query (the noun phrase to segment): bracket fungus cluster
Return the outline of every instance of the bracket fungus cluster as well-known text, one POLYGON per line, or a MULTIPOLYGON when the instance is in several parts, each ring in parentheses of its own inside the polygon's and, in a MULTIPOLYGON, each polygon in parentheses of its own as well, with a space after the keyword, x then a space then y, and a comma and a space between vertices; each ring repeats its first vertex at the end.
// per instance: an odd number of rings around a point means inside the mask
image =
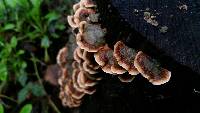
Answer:
POLYGON ((60 88, 60 98, 64 106, 72 107, 76 107, 80 106, 84 95, 88 94, 91 95, 96 91, 95 86, 102 78, 96 75, 101 70, 106 73, 111 74, 119 78, 120 81, 125 82, 130 82, 134 79, 136 75, 140 74, 144 77, 150 82, 154 85, 160 85, 168 82, 171 76, 171 72, 163 68, 158 64, 156 60, 151 58, 147 55, 142 52, 143 51, 138 51, 125 45, 122 41, 118 41, 114 46, 114 49, 111 49, 106 42, 105 38, 107 33, 106 29, 102 27, 98 20, 99 13, 98 15, 96 8, 96 4, 91 0, 82 0, 73 6, 74 14, 68 17, 68 22, 73 30, 78 30, 78 32, 74 34, 76 37, 70 37, 68 42, 65 47, 60 50, 57 56, 57 64, 61 67, 62 73, 58 81, 60 88))

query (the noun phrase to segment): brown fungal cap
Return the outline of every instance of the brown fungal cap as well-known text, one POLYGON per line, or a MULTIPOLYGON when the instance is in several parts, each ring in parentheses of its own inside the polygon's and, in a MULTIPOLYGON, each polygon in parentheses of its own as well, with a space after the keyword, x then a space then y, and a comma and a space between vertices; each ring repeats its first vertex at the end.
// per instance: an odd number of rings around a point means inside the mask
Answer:
POLYGON ((71 95, 73 98, 78 100, 82 98, 85 94, 83 92, 76 90, 74 86, 72 81, 68 81, 70 82, 65 86, 65 90, 66 94, 71 95))
POLYGON ((89 52, 97 52, 101 47, 105 45, 105 39, 104 37, 106 32, 105 31, 105 30, 100 27, 100 25, 93 24, 89 24, 84 21, 80 23, 80 32, 81 33, 77 34, 76 41, 77 39, 77 43, 81 49, 83 49, 89 52))
POLYGON ((114 56, 118 62, 118 64, 129 72, 129 74, 134 75, 140 74, 139 73, 135 67, 134 64, 134 60, 137 53, 134 49, 127 47, 123 42, 119 41, 114 45, 114 56))
POLYGON ((89 52, 85 51, 83 53, 83 58, 86 63, 91 67, 93 67, 93 69, 97 70, 100 66, 97 64, 94 58, 94 53, 89 52))
POLYGON ((77 79, 78 81, 78 76, 80 72, 80 70, 78 69, 74 69, 73 72, 72 78, 73 84, 76 89, 77 90, 83 92, 84 90, 84 89, 80 87, 78 82, 77 79))
POLYGON ((96 7, 96 5, 93 0, 81 0, 80 3, 81 7, 92 8, 92 7, 96 7))
POLYGON ((95 10, 92 9, 80 8, 75 12, 74 17, 74 21, 77 25, 82 21, 88 21, 88 19, 89 15, 94 14, 95 14, 95 10))
POLYGON ((120 66, 119 66, 117 62, 114 61, 115 64, 111 66, 111 71, 114 73, 118 74, 122 74, 126 72, 126 70, 120 66))
POLYGON ((90 74, 95 74, 99 72, 95 69, 95 68, 91 66, 85 61, 83 63, 83 69, 90 74))
POLYGON ((76 61, 75 60, 72 64, 72 67, 75 69, 79 68, 79 63, 76 61))
POLYGON ((109 61, 109 57, 112 56, 112 49, 110 49, 106 44, 104 47, 100 49, 97 53, 94 54, 95 61, 101 66, 105 66, 108 61, 109 61))
POLYGON ((78 62, 79 63, 83 62, 82 61, 82 59, 78 54, 78 49, 80 48, 77 47, 74 52, 73 54, 74 56, 74 60, 78 62))
POLYGON ((171 76, 171 72, 159 66, 159 65, 156 61, 145 54, 141 51, 136 55, 136 57, 134 63, 135 66, 142 75, 144 77, 148 79, 149 81, 150 82, 155 85, 160 85, 165 83, 169 81, 171 76))
POLYGON ((86 88, 91 87, 97 84, 97 82, 88 78, 87 75, 89 73, 82 71, 80 71, 78 75, 78 79, 77 77, 79 85, 83 88, 86 88))
POLYGON ((75 20, 74 16, 69 16, 67 17, 68 23, 72 28, 77 28, 78 26, 78 25, 75 21, 75 20))
POLYGON ((73 11, 76 12, 80 7, 80 2, 79 2, 73 5, 73 11))
POLYGON ((119 75, 118 77, 121 82, 132 82, 134 80, 135 76, 126 74, 122 74, 124 75, 119 75))
POLYGON ((67 83, 65 82, 67 82, 69 77, 67 76, 69 76, 68 73, 68 72, 66 68, 64 68, 61 70, 61 74, 62 73, 60 78, 58 79, 58 83, 61 87, 67 83))
POLYGON ((115 58, 113 56, 113 50, 111 49, 106 45, 102 48, 96 53, 95 54, 94 56, 97 63, 101 66, 102 66, 102 70, 107 73, 112 74, 121 74, 125 72, 126 72, 123 68, 118 65, 115 58))
POLYGON ((76 50, 78 56, 82 59, 83 59, 83 54, 84 50, 79 47, 77 47, 76 50))
POLYGON ((67 62, 67 58, 66 60, 67 56, 67 51, 68 51, 67 47, 63 47, 63 48, 59 50, 58 54, 56 60, 57 58, 57 64, 62 67, 64 67, 67 62))
POLYGON ((87 73, 86 73, 82 71, 80 72, 79 72, 77 80, 78 86, 83 89, 83 92, 87 94, 91 94, 90 95, 94 93, 95 91, 96 93, 96 88, 93 86, 96 85, 97 82, 93 80, 88 79, 87 77, 87 73))

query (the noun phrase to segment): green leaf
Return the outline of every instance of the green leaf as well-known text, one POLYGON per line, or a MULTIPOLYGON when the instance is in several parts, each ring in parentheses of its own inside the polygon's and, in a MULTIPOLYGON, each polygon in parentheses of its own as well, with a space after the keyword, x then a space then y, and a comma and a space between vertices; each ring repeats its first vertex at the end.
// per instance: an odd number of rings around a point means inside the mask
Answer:
POLYGON ((4 113, 4 109, 2 104, 0 104, 0 113, 4 113))
POLYGON ((20 113, 31 113, 32 109, 32 104, 27 104, 24 106, 23 107, 20 111, 20 113))
POLYGON ((4 1, 0 0, 0 15, 3 14, 4 10, 5 12, 5 7, 3 2, 4 1))
POLYGON ((29 3, 28 0, 18 0, 18 4, 23 7, 28 8, 29 7, 29 3))
POLYGON ((7 77, 8 73, 6 64, 2 63, 0 63, 0 80, 2 81, 6 81, 7 79, 7 77))
POLYGON ((28 79, 27 75, 23 74, 25 75, 20 75, 18 78, 19 83, 23 86, 25 86, 28 79))
POLYGON ((17 2, 17 0, 5 0, 6 4, 12 8, 16 8, 17 2))
POLYGON ((32 94, 35 96, 40 97, 45 95, 45 92, 43 88, 40 84, 36 83, 35 82, 31 88, 32 94))
POLYGON ((21 64, 21 68, 24 69, 27 67, 27 63, 24 61, 22 61, 21 64))
POLYGON ((7 23, 4 27, 3 29, 4 31, 9 30, 13 30, 15 27, 15 25, 11 23, 7 23))
POLYGON ((18 51, 17 51, 16 55, 19 56, 24 54, 25 53, 24 50, 20 50, 18 51))
POLYGON ((27 95, 28 97, 29 92, 29 88, 27 86, 25 87, 18 92, 18 102, 21 103, 26 100, 27 95))
POLYGON ((54 38, 59 38, 59 35, 55 33, 53 33, 50 35, 54 38))
POLYGON ((50 45, 49 40, 47 36, 44 36, 41 41, 41 47, 46 48, 48 48, 50 45))
POLYGON ((15 48, 16 47, 18 42, 16 37, 15 36, 13 37, 12 38, 10 43, 12 48, 15 48))
POLYGON ((58 24, 57 23, 56 28, 60 30, 63 30, 67 27, 63 24, 58 24))
POLYGON ((46 18, 48 22, 48 26, 52 21, 59 19, 60 17, 61 16, 57 13, 55 12, 51 12, 49 13, 45 16, 45 20, 46 18))
POLYGON ((30 0, 33 6, 35 7, 39 7, 41 4, 43 0, 30 0))
POLYGON ((4 46, 5 45, 4 42, 5 42, 3 37, 0 36, 0 46, 4 46))

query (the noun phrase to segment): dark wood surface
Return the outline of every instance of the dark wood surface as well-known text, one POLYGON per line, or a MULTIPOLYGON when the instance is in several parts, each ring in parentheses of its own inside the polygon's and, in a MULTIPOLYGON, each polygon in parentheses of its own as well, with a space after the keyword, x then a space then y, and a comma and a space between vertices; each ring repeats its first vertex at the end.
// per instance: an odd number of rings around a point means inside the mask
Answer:
MULTIPOLYGON (((200 50, 196 46, 200 45, 189 44, 190 47, 186 49, 185 48, 188 43, 183 41, 187 39, 188 33, 190 29, 188 29, 183 33, 183 29, 187 29, 184 26, 191 26, 188 24, 180 25, 180 20, 172 19, 174 20, 165 25, 169 27, 169 30, 164 34, 159 32, 159 26, 165 24, 160 20, 156 20, 161 24, 156 27, 146 23, 143 18, 143 11, 136 16, 134 15, 130 15, 134 7, 129 6, 130 2, 132 4, 130 0, 95 0, 98 6, 98 10, 100 13, 100 19, 102 27, 106 27, 108 32, 106 40, 110 47, 112 48, 116 41, 121 40, 125 43, 130 47, 141 50, 153 57, 159 60, 163 66, 172 71, 172 76, 170 81, 164 85, 156 86, 153 85, 140 75, 136 76, 136 78, 130 83, 124 83, 120 82, 116 76, 110 75, 102 72, 97 74, 103 77, 103 79, 97 86, 97 92, 93 95, 89 95, 84 97, 83 103, 80 108, 74 109, 70 109, 73 110, 69 113, 199 113, 200 99, 200 78, 199 74, 191 70, 192 69, 199 73, 199 63, 196 63, 197 59, 187 60, 184 58, 194 57, 186 53, 192 52, 195 53, 200 50), (128 6, 130 11, 126 12, 128 6), (127 22, 125 20, 126 16, 128 17, 127 22), (173 46, 168 46, 171 42, 173 46), (180 42, 172 40, 181 40, 180 42), (185 49, 182 54, 182 48, 185 49), (179 22, 176 24, 172 24, 175 22, 179 22), (190 62, 195 62, 194 65, 190 62), (178 25, 181 29, 179 31, 178 25), (183 43, 183 48, 181 46, 183 43), (177 49, 179 51, 177 54, 177 49), (191 63, 191 65, 186 64, 191 63)), ((143 2, 148 2, 140 4, 139 0, 134 0, 138 2, 138 7, 146 9, 145 3, 147 5, 151 3, 151 6, 156 5, 153 7, 159 6, 158 1, 163 3, 170 0, 143 0, 143 2), (153 4, 153 2, 157 2, 157 4, 153 4)), ((195 44, 200 40, 198 39, 194 39, 197 41, 190 41, 195 44)), ((197 34, 191 34, 196 38, 197 34)), ((185 15, 186 11, 185 13, 179 12, 180 14, 185 15)), ((175 0, 171 0, 173 4, 175 0)), ((197 31, 192 33, 198 33, 197 31)), ((191 25, 193 24, 191 21, 191 25)), ((198 25, 196 29, 198 29, 198 25)))
POLYGON ((181 64, 189 67, 200 74, 200 0, 111 0, 112 4, 117 10, 120 14, 131 26, 133 28, 146 38, 149 41, 158 48, 162 50, 166 56, 169 56, 181 64), (157 17, 154 19, 158 22, 158 26, 154 26, 148 23, 144 19, 144 12, 148 12, 153 15, 157 17), (160 31, 160 30, 164 25, 169 29, 164 33, 160 31), (182 8, 187 5, 187 9, 182 8))

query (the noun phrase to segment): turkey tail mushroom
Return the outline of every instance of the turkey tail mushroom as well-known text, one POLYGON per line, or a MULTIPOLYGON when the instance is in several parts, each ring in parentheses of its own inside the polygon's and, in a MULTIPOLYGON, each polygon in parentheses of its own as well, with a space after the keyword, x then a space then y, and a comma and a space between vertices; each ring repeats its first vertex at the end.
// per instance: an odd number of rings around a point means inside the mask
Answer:
POLYGON ((135 76, 127 74, 122 74, 124 75, 119 75, 118 77, 121 82, 132 82, 134 80, 135 76))
POLYGON ((113 55, 113 50, 111 49, 106 45, 104 47, 100 49, 96 54, 95 52, 94 58, 95 56, 95 61, 101 66, 103 71, 110 74, 122 74, 126 72, 127 71, 118 65, 116 60, 113 55))
POLYGON ((134 49, 127 47, 123 42, 119 41, 114 45, 114 56, 116 59, 119 65, 125 69, 130 73, 128 74, 135 75, 139 74, 138 70, 135 68, 134 64, 134 60, 137 53, 134 49))
POLYGON ((154 85, 160 85, 165 83, 169 81, 171 76, 171 72, 159 66, 159 65, 156 60, 151 58, 145 54, 141 51, 140 50, 136 56, 134 63, 134 64, 137 69, 142 75, 144 77, 148 79, 150 83, 151 82, 154 85))
POLYGON ((75 20, 74 16, 68 16, 67 19, 69 25, 73 28, 77 28, 78 26, 78 25, 75 21, 75 20))
POLYGON ((83 21, 80 23, 80 27, 79 32, 81 32, 77 34, 76 39, 77 43, 80 48, 85 50, 89 52, 96 52, 102 47, 105 45, 105 39, 104 37, 106 33, 105 29, 102 29, 100 25, 93 24, 89 24, 85 21, 83 21))
POLYGON ((171 72, 159 66, 157 62, 142 52, 139 52, 134 49, 127 46, 121 41, 119 41, 114 45, 114 49, 109 48, 105 38, 107 34, 107 30, 99 23, 99 14, 96 9, 96 5, 93 0, 80 0, 80 2, 73 5, 74 14, 67 18, 69 24, 75 32, 75 37, 71 37, 68 42, 66 46, 59 51, 57 58, 57 63, 61 69, 61 75, 58 80, 58 84, 60 85, 60 92, 59 96, 64 106, 73 107, 79 107, 83 99, 84 95, 88 94, 91 95, 96 92, 96 84, 103 78, 97 74, 100 69, 106 73, 112 74, 119 78, 120 82, 130 82, 134 80, 135 76, 141 73, 141 75, 147 79, 154 85, 160 85, 165 83, 169 81, 171 76, 171 72))
POLYGON ((80 3, 80 5, 81 7, 92 8, 96 7, 96 5, 93 0, 81 0, 80 3))
POLYGON ((80 2, 79 2, 73 5, 73 11, 76 12, 80 7, 80 2))
POLYGON ((64 67, 65 66, 67 62, 66 58, 67 56, 67 50, 68 52, 67 47, 62 47, 64 48, 60 49, 57 55, 57 59, 56 57, 57 61, 57 64, 62 67, 64 67))

